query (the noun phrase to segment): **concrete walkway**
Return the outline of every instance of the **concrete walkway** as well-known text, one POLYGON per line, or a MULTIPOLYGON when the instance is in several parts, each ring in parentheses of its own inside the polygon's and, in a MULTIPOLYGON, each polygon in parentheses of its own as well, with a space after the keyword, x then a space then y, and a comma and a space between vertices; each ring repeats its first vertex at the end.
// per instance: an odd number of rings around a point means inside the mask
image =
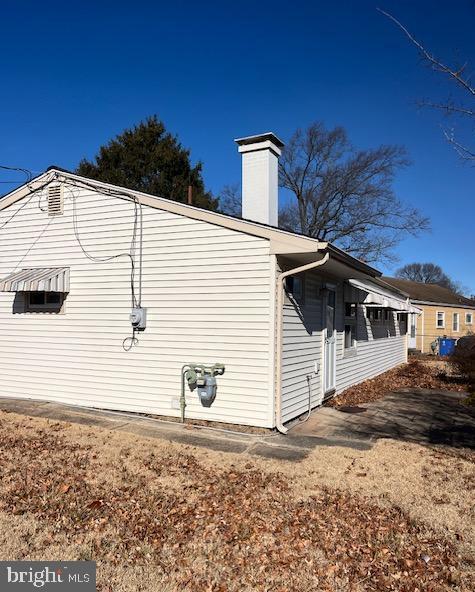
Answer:
POLYGON ((273 432, 258 434, 241 433, 185 424, 166 422, 131 414, 75 407, 63 404, 28 399, 0 398, 0 410, 49 419, 100 427, 116 431, 122 431, 142 436, 234 453, 247 453, 261 457, 292 461, 302 460, 317 446, 342 446, 362 450, 369 449, 379 437, 428 444, 443 444, 458 447, 475 448, 475 409, 461 405, 462 394, 415 389, 396 392, 390 393, 381 400, 354 408, 340 408, 321 407, 314 411, 306 421, 295 421, 286 436, 273 432))
POLYGON ((105 428, 118 432, 122 431, 142 436, 190 445, 203 447, 224 452, 243 453, 280 460, 299 461, 306 457, 311 450, 319 445, 352 447, 362 450, 370 448, 369 444, 357 439, 353 440, 346 437, 337 438, 298 434, 285 436, 269 430, 268 434, 251 434, 220 430, 199 426, 157 420, 132 414, 76 407, 64 404, 34 400, 0 397, 0 410, 36 417, 105 428))
POLYGON ((357 407, 339 408, 324 407, 311 415, 307 422, 295 426, 291 433, 295 435, 312 435, 322 437, 358 439, 371 442, 381 438, 388 438, 425 444, 442 444, 456 447, 475 448, 475 408, 466 406, 460 402, 467 396, 465 394, 422 389, 404 389, 394 393, 390 393, 380 400, 369 404, 364 404, 357 407))

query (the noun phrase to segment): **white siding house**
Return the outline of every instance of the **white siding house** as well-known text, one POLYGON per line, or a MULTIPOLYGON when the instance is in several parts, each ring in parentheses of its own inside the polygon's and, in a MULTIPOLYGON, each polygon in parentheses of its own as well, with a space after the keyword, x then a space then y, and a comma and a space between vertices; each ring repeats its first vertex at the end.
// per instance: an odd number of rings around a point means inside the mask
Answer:
POLYGON ((189 362, 222 362, 227 370, 218 379, 218 395, 211 407, 203 407, 195 393, 187 391, 186 417, 190 418, 274 428, 318 405, 329 395, 405 361, 406 335, 400 333, 395 310, 407 310, 407 299, 395 289, 388 320, 370 322, 366 317, 365 297, 385 307, 378 290, 384 291, 378 272, 328 244, 270 227, 262 217, 275 215, 277 195, 276 164, 282 143, 271 134, 239 140, 247 180, 244 190, 246 215, 256 221, 245 221, 86 179, 53 168, 0 200, 0 319, 2 330, 0 345, 0 396, 42 399, 93 407, 180 417, 181 366, 189 362), (375 289, 359 290, 356 339, 353 348, 345 348, 345 298, 347 282, 353 278, 366 282, 375 289), (289 280, 283 309, 278 311, 277 278, 281 270, 321 262, 324 253, 331 257, 324 266, 297 277, 291 294, 289 280), (130 338, 131 282, 136 298, 141 286, 141 303, 147 310, 147 328, 136 335, 139 343, 131 345, 130 338), (334 384, 329 391, 324 369, 328 366, 328 286, 335 290, 333 359, 331 363, 334 384), (252 202, 267 204, 253 217, 252 202), (282 326, 282 343, 277 342, 276 325, 282 326), (131 259, 135 265, 135 275, 131 278, 131 259))

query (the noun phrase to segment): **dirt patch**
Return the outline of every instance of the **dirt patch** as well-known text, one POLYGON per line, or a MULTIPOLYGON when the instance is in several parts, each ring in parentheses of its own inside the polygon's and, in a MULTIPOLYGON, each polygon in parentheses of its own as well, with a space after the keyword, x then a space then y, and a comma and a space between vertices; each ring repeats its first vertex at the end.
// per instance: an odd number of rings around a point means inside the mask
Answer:
MULTIPOLYGON (((87 427, 2 413, 0 419, 0 546, 2 558, 91 559, 98 561, 99 591, 165 590, 271 590, 292 591, 425 590, 474 589, 469 570, 461 558, 456 536, 466 537, 459 529, 450 536, 441 533, 456 521, 455 514, 434 526, 403 505, 407 502, 399 491, 381 501, 377 499, 386 486, 393 489, 392 458, 387 450, 387 479, 375 490, 381 476, 374 473, 382 455, 373 456, 335 448, 319 448, 303 463, 297 465, 253 460, 245 455, 224 454, 87 427)), ((439 464, 441 480, 448 464, 455 461, 453 489, 472 488, 469 460, 429 457, 441 453, 417 448, 424 459, 415 469, 409 489, 418 481, 426 497, 440 494, 427 484, 434 484, 433 471, 425 475, 421 465, 439 464)), ((451 489, 439 507, 454 505, 451 489)), ((396 455, 402 468, 405 456, 399 447, 396 455)))
POLYGON ((330 400, 326 404, 333 407, 346 406, 354 406, 375 401, 382 398, 388 393, 404 388, 413 388, 432 389, 444 391, 469 392, 470 385, 459 377, 452 374, 446 361, 440 360, 424 360, 416 359, 396 368, 390 370, 374 378, 351 387, 330 400))

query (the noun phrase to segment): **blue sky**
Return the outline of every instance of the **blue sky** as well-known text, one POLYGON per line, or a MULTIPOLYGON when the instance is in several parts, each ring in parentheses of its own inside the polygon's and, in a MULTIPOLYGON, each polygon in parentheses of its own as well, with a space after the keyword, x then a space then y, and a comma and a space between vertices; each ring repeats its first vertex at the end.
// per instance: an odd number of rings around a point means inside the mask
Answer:
MULTIPOLYGON (((3 3, 0 27, 0 50, 2 57, 2 91, 0 95, 0 163, 40 172, 52 163, 73 170, 82 157, 92 157, 103 142, 147 116, 156 113, 204 165, 206 185, 217 193, 224 185, 240 181, 240 161, 232 138, 270 130, 285 139, 296 129, 320 118, 328 126, 343 125, 356 147, 369 148, 383 143, 405 145, 414 164, 398 175, 395 186, 399 197, 419 208, 432 219, 432 232, 418 239, 406 239, 398 249, 401 264, 416 261, 434 261, 475 293, 475 169, 461 163, 442 137, 440 116, 433 112, 416 108, 417 99, 445 97, 454 88, 422 66, 414 49, 391 23, 375 11, 377 5, 394 13, 441 57, 471 59, 475 70, 475 6, 471 0, 447 2, 375 0, 320 2, 285 1, 195 2, 127 2, 109 1, 3 3)), ((21 177, 0 172, 0 194, 14 187, 5 183, 21 177)))

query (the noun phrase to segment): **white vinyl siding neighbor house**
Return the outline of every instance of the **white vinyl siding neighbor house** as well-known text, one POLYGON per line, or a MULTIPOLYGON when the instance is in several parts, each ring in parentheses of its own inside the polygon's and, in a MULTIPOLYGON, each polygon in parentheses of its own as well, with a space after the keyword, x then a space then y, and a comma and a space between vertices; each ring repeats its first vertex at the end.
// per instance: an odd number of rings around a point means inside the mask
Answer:
POLYGON ((243 195, 246 214, 254 221, 242 220, 86 179, 54 168, 0 200, 0 319, 2 326, 0 396, 50 400, 91 407, 180 417, 181 368, 189 362, 224 363, 225 373, 217 378, 217 396, 210 408, 202 405, 195 391, 186 391, 186 418, 282 429, 282 424, 321 404, 324 398, 404 361, 407 343, 396 322, 396 310, 408 310, 404 294, 383 284, 377 271, 328 244, 266 225, 266 216, 274 216, 277 197, 276 164, 282 143, 272 134, 239 140, 247 182, 243 195), (352 346, 345 349, 345 304, 351 302, 357 310, 352 346), (132 335, 130 314, 138 299, 146 311, 146 329, 132 335), (370 321, 364 311, 375 304, 391 311, 380 321, 370 321), (284 270, 290 274, 283 306, 279 309, 278 279, 284 270), (330 336, 328 325, 329 290, 334 290, 333 331, 330 336), (252 204, 264 199, 265 207, 253 213, 252 204), (313 267, 304 274, 293 274, 301 265, 313 267), (358 283, 349 300, 347 287, 352 281, 358 283), (264 152, 267 158, 255 158, 255 153, 264 152))

